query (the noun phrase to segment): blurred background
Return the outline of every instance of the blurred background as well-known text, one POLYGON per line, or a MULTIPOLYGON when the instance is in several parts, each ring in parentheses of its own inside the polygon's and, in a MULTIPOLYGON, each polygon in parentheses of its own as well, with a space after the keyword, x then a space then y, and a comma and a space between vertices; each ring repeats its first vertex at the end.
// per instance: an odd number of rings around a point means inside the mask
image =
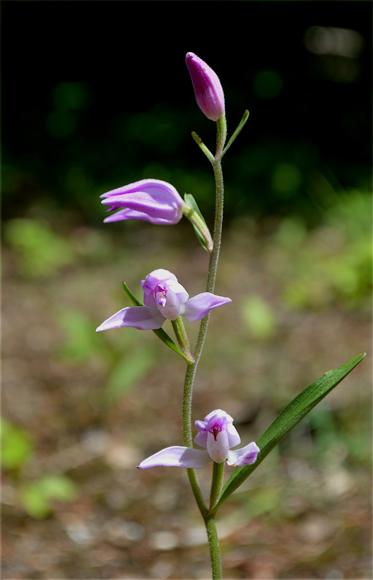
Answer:
MULTIPOLYGON (((152 177, 168 180, 181 192, 193 193, 210 224, 213 210, 213 180, 206 160, 189 135, 195 129, 211 147, 215 128, 197 109, 183 57, 187 51, 196 52, 216 70, 225 89, 229 129, 233 130, 246 107, 251 113, 248 124, 224 160, 226 187, 226 219, 217 293, 232 297, 234 304, 214 313, 195 392, 194 417, 199 418, 218 406, 234 416, 243 441, 256 440, 288 400, 323 373, 370 347, 371 224, 371 3, 361 2, 9 2, 3 2, 3 242, 4 344, 2 425, 3 501, 3 575, 8 579, 209 578, 209 566, 204 532, 183 472, 176 470, 152 470, 140 474, 134 467, 141 459, 167 445, 181 443, 181 391, 185 365, 152 334, 129 330, 96 335, 95 326, 128 302, 120 287, 124 279, 139 296, 139 281, 151 270, 162 266, 174 272, 192 295, 204 290, 207 258, 186 222, 172 228, 136 223, 101 224, 105 214, 99 202, 99 194, 137 179, 152 177)), ((369 357, 275 450, 219 514, 226 578, 370 578, 370 469, 371 445, 370 362, 369 357)), ((207 486, 209 472, 201 473, 207 486)))

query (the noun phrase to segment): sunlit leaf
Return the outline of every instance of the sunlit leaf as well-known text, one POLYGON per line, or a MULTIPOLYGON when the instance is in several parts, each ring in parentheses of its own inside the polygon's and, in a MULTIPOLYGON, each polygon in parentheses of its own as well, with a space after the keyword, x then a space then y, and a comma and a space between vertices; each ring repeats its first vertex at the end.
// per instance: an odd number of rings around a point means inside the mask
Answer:
POLYGON ((257 443, 261 451, 256 462, 252 465, 240 468, 236 468, 225 485, 218 503, 218 505, 227 499, 251 474, 260 464, 279 441, 297 425, 302 418, 306 415, 335 387, 365 358, 366 353, 361 353, 339 367, 329 371, 316 381, 310 385, 288 404, 280 414, 272 423, 259 439, 257 443))

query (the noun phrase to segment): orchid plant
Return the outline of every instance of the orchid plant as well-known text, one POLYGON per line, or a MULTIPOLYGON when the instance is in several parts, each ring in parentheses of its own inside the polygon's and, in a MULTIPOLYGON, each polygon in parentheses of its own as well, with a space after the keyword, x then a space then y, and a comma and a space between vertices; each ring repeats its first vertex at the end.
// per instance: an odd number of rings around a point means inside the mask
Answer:
POLYGON ((216 124, 216 148, 214 154, 196 133, 192 131, 192 137, 211 165, 214 177, 216 198, 214 226, 212 236, 192 194, 180 195, 174 186, 164 181, 148 178, 118 188, 101 195, 101 203, 112 213, 103 221, 107 223, 129 220, 137 220, 159 225, 175 225, 184 217, 190 221, 201 245, 209 254, 206 290, 190 298, 188 292, 179 282, 174 274, 162 268, 152 271, 141 282, 144 302, 140 302, 124 282, 123 288, 132 305, 123 308, 108 318, 97 328, 98 332, 119 328, 131 327, 141 330, 151 330, 172 350, 183 358, 186 364, 182 405, 182 421, 183 445, 174 445, 161 450, 140 462, 137 468, 178 467, 186 469, 193 494, 206 527, 213 579, 222 578, 222 564, 216 525, 216 515, 223 502, 245 481, 279 441, 356 366, 361 362, 366 353, 359 354, 338 368, 327 372, 298 395, 278 416, 256 442, 251 442, 241 448, 235 449, 240 443, 240 437, 235 427, 233 418, 225 411, 218 409, 211 411, 203 419, 195 421, 196 433, 193 439, 192 398, 198 368, 207 335, 210 312, 231 302, 231 298, 215 295, 215 288, 222 237, 224 198, 224 185, 222 167, 223 158, 247 122, 250 113, 246 112, 228 140, 223 87, 217 75, 201 58, 190 52, 186 56, 186 63, 191 79, 197 104, 205 116, 216 124), (211 488, 209 502, 203 497, 196 470, 208 464, 212 464, 211 488), (201 321, 195 347, 191 348, 183 318, 191 322, 201 321), (175 337, 171 337, 163 328, 167 320, 171 321, 175 337), (226 465, 236 467, 224 484, 226 465))

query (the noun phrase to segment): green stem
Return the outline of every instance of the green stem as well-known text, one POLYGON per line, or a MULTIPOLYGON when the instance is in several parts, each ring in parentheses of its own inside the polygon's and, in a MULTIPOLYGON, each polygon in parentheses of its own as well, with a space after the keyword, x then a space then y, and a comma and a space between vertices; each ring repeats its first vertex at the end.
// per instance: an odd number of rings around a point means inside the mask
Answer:
MULTIPOLYGON (((213 248, 210 256, 206 288, 207 292, 214 293, 221 245, 224 202, 224 185, 221 160, 226 138, 226 121, 224 116, 217 121, 217 140, 215 157, 210 159, 213 169, 215 181, 215 191, 216 199, 213 238, 213 248)), ((182 411, 183 421, 183 434, 184 446, 193 447, 192 426, 192 402, 193 388, 198 367, 206 338, 208 327, 209 315, 201 320, 194 355, 194 363, 188 364, 185 377, 183 395, 182 411)), ((187 469, 188 476, 195 499, 206 525, 211 559, 213 578, 217 579, 221 578, 221 564, 219 544, 214 517, 208 515, 208 510, 202 497, 197 475, 193 469, 187 469)))
POLYGON ((213 462, 213 471, 211 488, 210 497, 210 514, 213 509, 217 503, 223 486, 224 478, 224 462, 220 463, 213 462))
POLYGON ((217 533, 216 524, 214 517, 207 517, 205 521, 209 547, 213 580, 220 580, 222 577, 222 567, 220 549, 219 541, 217 533))

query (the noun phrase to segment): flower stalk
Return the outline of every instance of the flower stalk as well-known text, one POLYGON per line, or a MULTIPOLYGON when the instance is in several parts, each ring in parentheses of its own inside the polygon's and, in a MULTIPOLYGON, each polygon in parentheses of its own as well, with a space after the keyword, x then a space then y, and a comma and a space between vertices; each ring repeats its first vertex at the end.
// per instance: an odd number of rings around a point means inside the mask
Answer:
MULTIPOLYGON (((225 143, 227 126, 225 116, 216 121, 217 131, 216 152, 212 164, 215 182, 215 213, 213 235, 213 246, 209 262, 206 288, 206 292, 214 292, 221 247, 224 205, 224 183, 221 159, 225 143)), ((199 363, 203 350, 208 330, 209 314, 201 320, 194 356, 195 363, 187 366, 184 383, 182 408, 184 445, 189 447, 193 445, 192 430, 192 405, 193 389, 199 363)), ((206 517, 205 504, 201 504, 201 492, 197 476, 193 468, 187 470, 190 484, 197 504, 205 521, 210 554, 213 580, 222 578, 222 570, 220 548, 214 516, 206 517)), ((219 489, 216 481, 211 492, 214 503, 210 507, 218 501, 219 489)), ((216 476, 216 480, 221 479, 216 476)))

